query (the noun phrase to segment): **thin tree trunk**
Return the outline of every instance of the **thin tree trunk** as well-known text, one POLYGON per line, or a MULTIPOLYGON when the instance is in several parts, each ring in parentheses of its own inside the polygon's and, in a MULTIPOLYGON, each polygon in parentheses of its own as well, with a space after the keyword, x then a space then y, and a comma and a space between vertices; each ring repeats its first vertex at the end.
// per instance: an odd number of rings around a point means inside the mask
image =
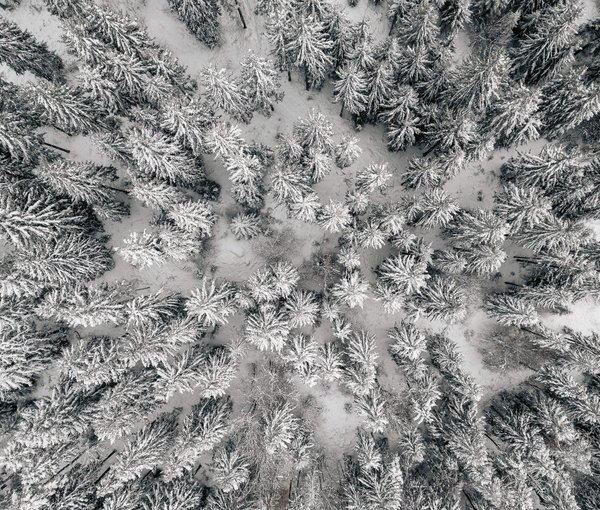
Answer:
POLYGON ((342 100, 342 103, 340 113, 339 115, 341 116, 339 117, 343 117, 344 109, 344 104, 342 100))
POLYGON ((304 71, 305 77, 305 83, 306 91, 309 91, 310 89, 308 73, 306 66, 305 67, 304 71))
POLYGON ((57 126, 54 124, 52 124, 52 127, 57 130, 70 137, 74 136, 70 133, 57 126))
POLYGON ((462 491, 470 505, 473 510, 477 510, 470 497, 464 490, 462 491))
POLYGON ((71 151, 55 145, 44 141, 42 144, 55 149, 66 153, 70 153, 71 151))
POLYGON ((103 464, 114 455, 118 451, 115 449, 113 449, 109 455, 103 459, 101 463, 99 464, 103 464))
POLYGON ((496 447, 496 448, 500 449, 500 447, 496 442, 488 433, 484 433, 484 434, 496 447))
POLYGON ((43 483, 45 484, 52 480, 69 467, 79 459, 85 452, 86 451, 82 451, 77 456, 48 479, 43 483))
POLYGON ((428 156, 432 151, 436 149, 438 144, 436 143, 430 147, 430 148, 426 150, 423 154, 424 157, 428 156))
POLYGON ((520 329, 521 329, 543 339, 547 339, 547 337, 528 328, 523 326, 521 326, 520 329))
POLYGON ((507 281, 503 282, 507 285, 508 285, 516 287, 523 287, 523 285, 514 283, 512 282, 507 281))
POLYGON ((193 474, 194 477, 201 468, 202 468, 202 464, 200 463, 194 472, 194 476, 193 474))
POLYGON ((247 26, 242 12, 241 8, 236 0, 237 10, 241 21, 244 29, 247 29, 247 26))
POLYGON ((129 190, 121 189, 106 185, 105 188, 116 192, 120 192, 125 194, 129 194, 130 193, 129 190))
POLYGON ((110 470, 111 469, 110 466, 106 468, 106 469, 94 483, 94 484, 98 484, 105 476, 110 470))

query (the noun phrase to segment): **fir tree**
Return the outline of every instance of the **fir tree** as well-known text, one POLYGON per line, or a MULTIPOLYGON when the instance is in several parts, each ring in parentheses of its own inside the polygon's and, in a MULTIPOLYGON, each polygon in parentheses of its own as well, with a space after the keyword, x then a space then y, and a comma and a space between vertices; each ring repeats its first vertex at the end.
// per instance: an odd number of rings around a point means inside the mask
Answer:
POLYGON ((29 71, 44 79, 52 81, 63 81, 63 64, 59 56, 49 50, 45 43, 38 42, 30 32, 21 29, 15 24, 3 18, 0 22, 0 62, 7 64, 19 74, 29 71))
POLYGON ((80 284, 68 290, 64 288, 54 289, 44 295, 42 301, 35 309, 37 315, 45 319, 52 319, 59 322, 64 322, 70 327, 93 327, 103 324, 121 325, 125 319, 125 308, 124 303, 128 289, 125 284, 108 285, 110 284, 91 285, 85 286, 80 284))
POLYGON ((97 130, 103 125, 95 109, 80 98, 75 91, 64 85, 56 85, 49 82, 37 84, 27 84, 24 88, 24 93, 30 102, 42 123, 55 127, 70 134, 86 134, 97 130))
POLYGON ((572 71, 567 74, 559 76, 547 84, 542 90, 542 100, 540 106, 543 124, 549 136, 557 137, 578 126, 583 122, 590 119, 600 111, 600 88, 594 83, 588 84, 584 81, 583 72, 572 71))
POLYGON ((167 212, 166 217, 174 223, 177 228, 198 238, 210 237, 216 219, 212 208, 206 203, 198 201, 187 201, 174 204, 171 209, 167 212))
POLYGON ((12 194, 8 190, 0 194, 0 235, 18 247, 24 246, 26 243, 40 241, 58 235, 82 231, 84 227, 85 217, 76 211, 66 200, 53 198, 47 195, 34 193, 31 189, 23 194, 12 194))
POLYGON ((200 288, 192 291, 190 299, 186 302, 185 306, 189 315, 195 318, 200 322, 202 326, 213 327, 219 324, 226 324, 227 318, 235 312, 234 301, 234 287, 227 282, 217 284, 214 280, 210 281, 206 277, 202 279, 200 288))
POLYGON ((115 197, 115 190, 109 183, 117 179, 115 167, 104 167, 91 162, 79 162, 56 159, 34 170, 34 173, 39 181, 50 188, 57 195, 66 195, 75 202, 83 202, 91 206, 100 217, 113 220, 118 219, 126 212, 125 206, 118 202, 115 197))
POLYGON ((392 177, 392 173, 388 169, 387 163, 382 164, 371 164, 364 169, 357 172, 355 182, 357 189, 365 193, 372 193, 377 190, 384 191, 388 183, 392 177))
POLYGON ((252 52, 241 61, 241 74, 240 81, 253 111, 257 111, 268 118, 274 110, 274 103, 279 102, 283 99, 283 92, 280 91, 280 84, 278 75, 271 61, 259 57, 252 52))
POLYGON ((245 239, 251 239, 263 233, 264 229, 263 230, 261 219, 259 215, 251 213, 247 214, 239 213, 231 219, 230 228, 236 239, 240 240, 245 239))
POLYGON ((489 297, 486 301, 486 310, 489 315, 497 320, 500 324, 507 325, 512 325, 520 327, 527 327, 536 326, 540 320, 535 308, 524 300, 508 294, 497 294, 489 297))
POLYGON ((290 326, 294 328, 299 327, 304 327, 308 325, 312 325, 316 322, 319 311, 319 305, 316 297, 312 292, 303 290, 295 289, 291 293, 286 299, 284 306, 290 319, 290 326))
POLYGON ((436 158, 426 157, 416 157, 410 159, 406 172, 403 175, 403 185, 412 188, 437 188, 441 186, 446 179, 443 170, 436 158))
POLYGON ((291 43, 291 34, 289 30, 289 26, 291 22, 291 16, 290 18, 291 9, 277 8, 269 12, 265 25, 266 35, 271 47, 271 52, 280 71, 287 71, 288 75, 288 80, 291 81, 291 68, 294 58, 290 47, 291 43))
POLYGON ((311 109, 307 118, 304 118, 294 124, 293 134, 295 139, 305 151, 321 152, 329 155, 334 149, 333 139, 333 126, 323 114, 315 109, 311 109))
POLYGON ((338 71, 338 79, 334 84, 334 102, 341 102, 342 106, 340 112, 342 117, 344 110, 346 110, 353 115, 359 115, 365 108, 367 103, 366 88, 366 76, 360 69, 353 65, 349 66, 347 65, 338 71))
POLYGON ((290 330, 289 320, 273 306, 265 305, 249 315, 246 323, 245 332, 247 341, 261 351, 271 351, 280 352, 284 346, 290 330))
POLYGON ((108 476, 102 480, 100 491, 105 494, 113 492, 132 480, 139 478, 145 471, 152 470, 162 462, 162 458, 172 446, 177 425, 177 411, 169 413, 164 413, 137 432, 135 436, 127 441, 122 449, 117 455, 115 462, 111 465, 108 476))
POLYGON ((518 83, 490 105, 486 114, 483 125, 485 132, 496 138, 497 145, 505 147, 512 145, 521 145, 538 138, 541 130, 541 120, 538 113, 540 101, 540 93, 530 89, 518 83))
POLYGON ((411 297, 411 301, 408 305, 409 313, 417 315, 422 314, 433 320, 441 320, 453 323, 457 322, 463 319, 467 312, 467 296, 464 288, 459 285, 454 279, 436 276, 429 280, 428 284, 411 297))
POLYGON ((267 454, 272 455, 279 451, 279 452, 287 450, 292 441, 297 429, 297 421, 292 412, 292 408, 289 403, 284 403, 264 412, 261 417, 264 447, 267 454))
POLYGON ((211 469, 216 485, 219 489, 225 493, 234 492, 241 488, 250 479, 250 466, 247 460, 237 450, 229 448, 221 448, 214 452, 211 469))
POLYGON ((335 147, 334 152, 336 166, 343 169, 352 165, 359 157, 362 151, 357 143, 358 141, 356 138, 344 137, 342 141, 335 147))
POLYGON ((526 82, 535 84, 545 78, 551 77, 564 63, 569 61, 572 55, 573 42, 576 34, 576 22, 580 15, 581 9, 577 2, 567 1, 544 7, 524 20, 526 24, 522 34, 518 39, 518 45, 514 52, 513 63, 515 70, 526 82))
POLYGON ((225 435, 228 431, 229 426, 228 422, 231 414, 232 404, 227 398, 204 399, 193 406, 188 414, 184 416, 183 420, 178 429, 173 448, 164 466, 164 471, 168 480, 180 477, 186 473, 191 473, 197 460, 203 452, 211 450, 225 435))
POLYGON ((535 252, 563 253, 567 253, 582 244, 587 231, 581 223, 565 221, 550 215, 549 217, 530 227, 524 228, 514 236, 515 241, 522 246, 535 252))
POLYGON ((509 183, 504 185, 503 189, 495 195, 495 209, 500 216, 506 219, 510 226, 511 232, 515 233, 520 231, 524 228, 531 227, 551 217, 552 211, 552 205, 550 200, 545 197, 541 196, 537 189, 533 187, 520 187, 509 183))
POLYGON ((359 271, 353 271, 348 273, 340 279, 340 281, 333 286, 331 291, 333 297, 351 308, 359 307, 362 308, 369 289, 369 284, 364 280, 362 278, 359 271))
POLYGON ((129 263, 141 269, 147 268, 156 264, 161 265, 165 263, 168 257, 161 245, 159 237, 155 233, 145 230, 142 233, 132 232, 129 237, 123 240, 123 246, 115 248, 121 256, 129 263))
POLYGON ((424 228, 431 228, 435 226, 446 226, 458 211, 458 207, 451 196, 442 190, 437 189, 425 192, 419 200, 417 207, 418 213, 418 218, 415 224, 424 228))
POLYGON ((218 70, 213 66, 209 66, 204 69, 201 74, 201 82, 205 89, 206 101, 230 115, 237 120, 248 123, 252 119, 253 105, 252 100, 248 95, 251 89, 247 90, 239 80, 233 78, 224 68, 218 70))
POLYGON ((331 41, 327 39, 327 35, 323 24, 317 20, 309 16, 301 15, 294 19, 292 27, 292 35, 286 46, 287 51, 292 55, 292 61, 295 67, 304 71, 306 88, 308 90, 312 87, 317 87, 321 84, 333 62, 330 54, 332 47, 331 41))
POLYGON ((189 198, 184 191, 177 187, 163 182, 155 181, 148 181, 140 179, 135 179, 132 183, 132 187, 130 191, 131 196, 143 203, 143 205, 152 209, 167 211, 172 209, 175 205, 185 202, 189 202, 189 198))
POLYGON ((407 294, 411 294, 418 291, 427 284, 427 280, 431 277, 426 273, 426 264, 417 260, 414 256, 408 255, 398 255, 387 259, 378 267, 377 272, 379 277, 385 283, 394 286, 400 292, 407 294))
POLYGON ((216 122, 216 115, 213 106, 206 102, 200 102, 197 98, 193 98, 188 101, 176 99, 163 103, 162 108, 160 122, 161 128, 169 133, 184 146, 192 151, 193 154, 197 156, 205 149, 207 131, 215 126, 216 122))
POLYGON ((472 247, 479 244, 498 245, 502 244, 508 232, 508 225, 503 218, 496 216, 492 211, 480 210, 475 210, 474 212, 464 211, 455 216, 452 222, 447 229, 447 233, 456 246, 472 247))
POLYGON ((94 279, 109 269, 112 264, 112 259, 106 247, 94 238, 73 234, 66 234, 58 238, 50 239, 46 244, 36 243, 27 244, 21 249, 15 253, 11 268, 18 277, 33 280, 49 287, 67 286, 88 281, 94 279))
POLYGON ((220 43, 220 32, 219 17, 221 13, 221 6, 217 0, 201 0, 200 2, 187 0, 169 0, 169 4, 188 28, 196 37, 210 48, 213 48, 220 43))
POLYGON ((335 202, 330 199, 330 202, 322 207, 318 218, 320 226, 329 232, 335 233, 339 232, 348 226, 352 220, 347 206, 340 202, 335 202))

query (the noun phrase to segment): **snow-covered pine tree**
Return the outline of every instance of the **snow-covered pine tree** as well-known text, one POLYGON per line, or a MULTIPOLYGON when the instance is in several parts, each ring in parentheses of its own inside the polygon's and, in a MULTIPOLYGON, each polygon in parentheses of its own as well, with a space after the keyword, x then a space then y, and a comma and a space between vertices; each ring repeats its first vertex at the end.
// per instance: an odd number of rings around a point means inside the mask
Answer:
POLYGON ((513 67, 519 77, 523 78, 526 83, 535 84, 546 78, 552 78, 561 67, 572 59, 573 46, 577 31, 577 21, 581 14, 581 5, 578 1, 568 0, 568 1, 547 5, 524 18, 521 24, 523 29, 516 39, 517 44, 514 50, 513 67))
POLYGON ((216 47, 221 41, 220 30, 219 17, 221 13, 221 6, 219 0, 168 0, 169 4, 188 28, 196 37, 210 48, 216 47))
POLYGON ((367 79, 365 73, 354 64, 349 64, 338 70, 337 74, 338 78, 334 84, 334 101, 341 103, 340 117, 342 116, 345 110, 354 115, 358 115, 365 110, 367 103, 367 79))
POLYGON ((103 166, 90 161, 82 162, 71 161, 57 158, 35 168, 33 172, 37 180, 50 189, 57 195, 66 195, 75 202, 82 202, 89 205, 100 218, 114 220, 120 219, 127 211, 126 206, 115 199, 115 189, 109 184, 117 180, 116 168, 103 166))
POLYGON ((48 287, 68 286, 95 279, 110 268, 113 263, 111 255, 107 248, 97 239, 87 236, 75 234, 64 234, 59 237, 48 240, 44 243, 34 242, 28 243, 12 254, 10 269, 20 278, 31 279, 48 287))
POLYGON ((334 154, 336 166, 343 169, 352 165, 358 158, 362 152, 361 148, 358 145, 358 139, 353 137, 345 136, 340 143, 335 146, 334 150, 334 154))
POLYGON ((157 178, 173 185, 193 185, 204 175, 199 165, 199 161, 191 158, 165 135, 151 130, 145 127, 139 128, 131 128, 127 133, 125 144, 125 149, 129 151, 136 164, 135 171, 144 176, 157 178))
POLYGON ((127 238, 123 240, 123 246, 115 249, 122 256, 124 260, 138 268, 142 269, 147 268, 153 265, 162 265, 167 261, 168 255, 164 250, 161 244, 159 237, 152 231, 145 230, 141 232, 132 232, 127 238))
POLYGON ((113 443, 119 438, 132 432, 137 429, 140 422, 148 419, 151 414, 158 408, 160 403, 154 394, 153 387, 156 377, 154 370, 148 369, 137 372, 130 371, 125 373, 115 386, 107 388, 95 406, 96 412, 92 425, 94 432, 101 441, 107 440, 113 443))
POLYGON ((84 231, 86 217, 66 200, 57 198, 41 193, 37 193, 38 189, 20 190, 16 188, 12 194, 10 188, 6 189, 0 195, 0 236, 6 239, 16 246, 21 247, 30 242, 38 242, 59 235, 84 231))
POLYGON ((218 69, 215 66, 211 65, 202 70, 200 77, 200 81, 204 88, 204 94, 207 102, 222 110, 236 120, 247 123, 251 121, 254 106, 246 88, 246 84, 234 77, 224 68, 218 69))
POLYGON ((33 35, 26 30, 22 30, 17 24, 3 18, 0 22, 0 63, 4 63, 11 67, 16 73, 21 74, 28 71, 44 79, 52 81, 63 81, 63 63, 59 56, 48 49, 45 43, 37 41, 33 35))
POLYGON ((318 218, 320 226, 329 232, 336 233, 340 232, 351 223, 351 216, 348 207, 343 203, 334 201, 330 199, 329 203, 322 206, 318 218))
POLYGON ((466 317, 468 301, 466 290, 458 281, 449 277, 435 276, 428 281, 426 286, 421 288, 418 292, 412 295, 410 300, 407 304, 407 310, 409 314, 417 317, 422 314, 433 320, 438 320, 447 321, 452 324, 459 321, 466 317))
POLYGON ((570 130, 575 128, 585 121, 590 119, 600 111, 600 87, 595 83, 588 84, 585 79, 583 71, 570 71, 548 82, 542 90, 542 100, 539 108, 541 113, 545 131, 551 137, 558 137, 570 130))
POLYGON ((248 55, 240 62, 241 68, 240 83, 245 92, 247 98, 252 110, 258 112, 267 117, 271 115, 274 110, 274 104, 283 100, 283 92, 280 90, 281 86, 278 74, 271 61, 257 56, 254 52, 250 51, 248 55))
POLYGON ((538 113, 540 101, 540 92, 528 88, 521 84, 516 84, 508 89, 502 96, 491 104, 486 113, 483 123, 483 128, 486 133, 496 138, 496 145, 503 147, 514 145, 521 145, 538 138, 541 130, 541 120, 538 113))
POLYGON ((178 229, 199 239, 210 237, 216 218, 211 206, 207 203, 199 201, 188 201, 175 204, 167 211, 166 216, 178 229))
POLYGON ((171 209, 176 205, 180 203, 189 201, 189 196, 181 189, 163 182, 150 180, 134 179, 130 191, 130 195, 141 202, 147 207, 153 209, 166 211, 171 209))
POLYGON ((129 482, 138 479, 144 472, 154 469, 163 461, 163 457, 172 446, 176 432, 178 410, 159 415, 156 419, 145 425, 131 438, 126 441, 122 449, 117 453, 115 462, 109 468, 108 475, 103 478, 99 488, 99 492, 106 495, 115 492, 129 482))
POLYGON ((70 327, 93 327, 103 324, 122 325, 125 320, 125 310, 124 301, 127 299, 130 287, 122 281, 115 284, 104 283, 100 284, 85 285, 79 284, 69 289, 63 288, 53 289, 44 295, 42 300, 35 309, 36 314, 43 319, 52 319, 58 322, 64 322, 70 327))
POLYGON ((341 302, 351 308, 358 307, 362 308, 368 292, 369 288, 368 282, 364 280, 360 274, 360 271, 355 270, 355 271, 348 272, 332 287, 331 292, 333 297, 341 302))
POLYGON ((311 109, 307 118, 303 118, 294 124, 293 133, 295 139, 306 152, 313 151, 330 155, 334 149, 333 136, 333 127, 330 121, 319 111, 315 109, 311 109))
POLYGON ((87 134, 98 130, 103 125, 103 121, 97 108, 84 100, 77 91, 65 85, 57 85, 47 81, 43 83, 27 83, 23 88, 23 92, 30 102, 34 112, 38 115, 41 123, 49 126, 53 126, 70 134, 87 134))
POLYGON ((291 443, 298 427, 298 422, 296 418, 293 414, 293 408, 288 402, 284 402, 264 411, 261 417, 261 423, 263 434, 263 445, 268 455, 274 455, 275 453, 287 450, 291 443))
POLYGON ((385 259, 381 265, 377 268, 378 277, 386 284, 391 285, 397 289, 397 291, 406 294, 411 294, 417 292, 427 284, 427 280, 431 278, 427 271, 427 266, 424 262, 417 260, 413 255, 397 255, 385 259))
POLYGON ((229 399, 223 398, 204 399, 192 407, 189 413, 185 415, 175 437, 173 448, 164 465, 164 473, 167 479, 171 480, 180 477, 186 473, 191 473, 197 460, 203 452, 211 450, 227 433, 229 429, 229 421, 232 409, 232 405, 229 399))
POLYGON ((284 347, 290 331, 290 325, 289 320, 282 311, 280 311, 272 305, 263 305, 259 308, 248 315, 245 327, 245 337, 250 344, 262 351, 271 351, 280 352, 284 347))
POLYGON ((294 66, 303 71, 305 79, 306 90, 320 86, 333 63, 333 59, 330 55, 333 44, 328 38, 324 24, 309 16, 300 15, 292 18, 291 36, 286 46, 286 50, 290 55, 294 66))
POLYGON ((262 224, 261 218, 258 214, 252 213, 238 213, 231 219, 230 226, 231 231, 237 240, 247 239, 251 239, 263 233, 265 230, 262 224))
POLYGON ((228 316, 235 314, 235 305, 234 301, 235 293, 235 288, 228 282, 222 282, 218 284, 214 280, 210 280, 204 277, 201 282, 201 286, 191 292, 191 297, 185 302, 185 307, 188 315, 199 321, 202 326, 207 327, 211 327, 224 324, 228 321, 228 316))
POLYGON ((452 196, 451 196, 442 189, 437 188, 426 191, 420 198, 417 205, 418 215, 415 224, 424 228, 432 228, 436 226, 446 226, 458 212, 459 208, 452 196))

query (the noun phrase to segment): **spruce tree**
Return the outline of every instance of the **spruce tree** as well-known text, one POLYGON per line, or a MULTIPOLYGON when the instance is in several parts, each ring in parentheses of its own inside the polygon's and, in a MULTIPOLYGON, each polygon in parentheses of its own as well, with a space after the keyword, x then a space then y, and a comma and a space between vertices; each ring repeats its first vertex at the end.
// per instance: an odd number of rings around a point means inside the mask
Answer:
POLYGON ((29 71, 41 78, 52 81, 64 81, 63 74, 63 63, 59 56, 48 49, 45 43, 38 42, 31 33, 26 30, 22 30, 14 23, 3 18, 0 22, 0 62, 6 64, 12 68, 19 74, 29 71))
POLYGON ((367 103, 366 88, 366 76, 356 65, 342 67, 338 72, 338 79, 334 84, 334 102, 341 102, 342 106, 340 112, 340 116, 343 116, 344 109, 353 115, 359 115, 365 108, 367 103))
POLYGON ((212 65, 205 68, 201 74, 201 83, 204 87, 204 94, 207 102, 212 105, 221 109, 235 119, 247 123, 251 120, 253 111, 257 97, 258 90, 254 90, 255 97, 251 98, 249 95, 253 90, 250 83, 245 83, 235 78, 223 68, 218 70, 212 65))
POLYGON ((251 51, 241 62, 241 70, 240 83, 244 90, 253 111, 257 111, 268 118, 274 110, 274 104, 283 100, 283 93, 280 89, 280 84, 278 75, 271 61, 259 57, 251 51))
POLYGON ((220 32, 219 17, 221 13, 221 6, 217 0, 203 0, 199 1, 181 0, 169 0, 169 4, 188 28, 196 37, 210 48, 213 48, 219 44, 221 39, 220 32))

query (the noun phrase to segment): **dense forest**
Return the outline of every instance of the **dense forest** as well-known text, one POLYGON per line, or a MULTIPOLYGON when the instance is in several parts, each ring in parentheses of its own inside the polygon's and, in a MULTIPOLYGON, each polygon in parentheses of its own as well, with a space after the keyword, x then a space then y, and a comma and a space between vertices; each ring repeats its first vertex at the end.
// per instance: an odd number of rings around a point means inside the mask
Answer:
POLYGON ((0 508, 19 510, 595 510, 600 508, 600 12, 592 0, 126 0, 0 0, 0 508))

